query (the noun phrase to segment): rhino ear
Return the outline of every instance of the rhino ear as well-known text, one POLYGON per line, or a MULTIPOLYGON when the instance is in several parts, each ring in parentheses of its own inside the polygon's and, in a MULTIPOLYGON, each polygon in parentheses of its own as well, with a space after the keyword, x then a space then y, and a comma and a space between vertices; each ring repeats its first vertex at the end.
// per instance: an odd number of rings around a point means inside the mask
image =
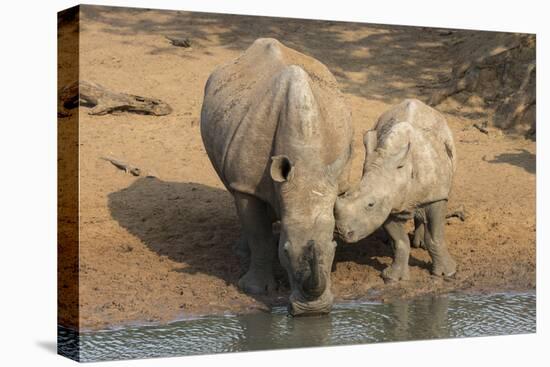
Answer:
POLYGON ((286 155, 279 155, 271 157, 272 163, 271 161, 270 173, 271 177, 274 181, 279 183, 286 182, 292 179, 294 171, 294 165, 286 155))
POLYGON ((392 130, 386 141, 385 151, 387 156, 385 160, 389 166, 387 168, 402 168, 405 164, 410 153, 411 143, 412 126, 407 122, 402 122, 393 126, 392 130))
POLYGON ((410 151, 410 142, 408 142, 406 146, 401 148, 399 152, 393 157, 393 164, 397 169, 402 168, 405 164, 410 151))
POLYGON ((374 156, 374 152, 377 147, 377 130, 369 130, 364 134, 363 139, 363 143, 365 147, 365 158, 363 170, 363 176, 367 169, 368 164, 373 160, 374 156))

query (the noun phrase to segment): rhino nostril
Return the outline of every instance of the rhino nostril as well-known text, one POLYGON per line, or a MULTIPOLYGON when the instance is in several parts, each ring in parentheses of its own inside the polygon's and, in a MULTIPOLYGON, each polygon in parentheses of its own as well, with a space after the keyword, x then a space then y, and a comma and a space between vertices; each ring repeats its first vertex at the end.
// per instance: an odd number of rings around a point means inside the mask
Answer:
POLYGON ((353 238, 355 233, 353 232, 355 231, 348 231, 346 235, 346 237, 351 238, 353 238))

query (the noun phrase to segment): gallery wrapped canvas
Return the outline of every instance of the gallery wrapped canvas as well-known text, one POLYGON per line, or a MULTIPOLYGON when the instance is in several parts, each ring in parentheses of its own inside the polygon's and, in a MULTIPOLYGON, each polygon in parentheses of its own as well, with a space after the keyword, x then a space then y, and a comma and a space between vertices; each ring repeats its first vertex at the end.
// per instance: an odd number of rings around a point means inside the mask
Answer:
POLYGON ((526 34, 160 10, 82 5, 58 13, 58 353, 79 361, 93 361, 429 339, 531 333, 536 331, 535 263, 536 125, 536 35, 526 34))

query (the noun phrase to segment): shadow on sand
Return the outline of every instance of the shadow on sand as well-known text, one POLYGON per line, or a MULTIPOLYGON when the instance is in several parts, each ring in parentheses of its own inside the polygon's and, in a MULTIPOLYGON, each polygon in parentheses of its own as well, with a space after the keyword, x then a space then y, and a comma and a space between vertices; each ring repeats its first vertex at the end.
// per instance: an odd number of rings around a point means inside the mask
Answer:
MULTIPOLYGON (((108 203, 112 217, 123 227, 138 238, 149 248, 160 256, 165 256, 185 266, 179 271, 192 274, 203 273, 217 277, 229 284, 236 285, 242 272, 238 257, 233 253, 232 246, 239 239, 240 227, 233 203, 232 196, 225 190, 191 182, 167 182, 152 178, 141 178, 125 189, 109 194, 108 203)), ((335 269, 337 263, 350 261, 368 266, 380 271, 386 266, 376 258, 382 256, 391 256, 392 252, 384 231, 380 230, 370 237, 355 244, 345 244, 340 241, 335 258, 335 269)), ((288 287, 284 272, 280 266, 276 270, 276 277, 280 285, 280 295, 287 293, 288 287)), ((411 257, 411 266, 429 266, 411 257)), ((269 303, 266 297, 256 297, 260 302, 269 303)))
POLYGON ((502 163, 514 165, 522 168, 529 173, 536 174, 536 155, 530 152, 525 149, 521 149, 516 152, 512 153, 502 153, 496 156, 491 160, 487 160, 488 163, 502 164, 502 163))
MULTIPOLYGON (((452 68, 456 62, 449 51, 453 44, 449 40, 449 31, 433 28, 314 20, 177 11, 111 7, 81 6, 83 23, 82 32, 86 32, 86 21, 99 23, 103 32, 129 36, 127 43, 138 42, 134 37, 141 34, 190 39, 192 50, 171 46, 167 39, 157 45, 151 45, 150 55, 169 54, 189 58, 199 55, 215 57, 211 51, 217 47, 243 52, 256 38, 267 37, 276 38, 289 47, 318 59, 330 69, 337 79, 343 92, 366 98, 394 104, 405 98, 417 98, 426 101, 430 98, 424 90, 450 77, 452 68)), ((478 31, 453 30, 454 37, 465 38, 478 31)), ((463 101, 465 106, 471 102, 463 101)))

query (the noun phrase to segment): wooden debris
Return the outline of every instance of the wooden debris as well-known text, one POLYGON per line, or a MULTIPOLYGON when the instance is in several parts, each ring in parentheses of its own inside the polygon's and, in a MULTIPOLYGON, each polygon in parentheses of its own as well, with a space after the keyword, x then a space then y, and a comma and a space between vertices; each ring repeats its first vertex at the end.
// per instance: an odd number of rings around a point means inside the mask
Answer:
POLYGON ((159 175, 153 170, 146 171, 144 175, 144 170, 137 167, 124 161, 120 160, 110 157, 100 157, 102 159, 109 162, 117 168, 133 175, 134 176, 140 176, 150 178, 159 178, 159 175))
POLYGON ((453 34, 454 32, 450 30, 443 30, 438 33, 439 36, 448 36, 453 34))
POLYGON ((131 174, 135 176, 139 176, 141 174, 141 170, 137 167, 133 166, 126 162, 109 157, 101 157, 101 160, 102 159, 109 162, 113 165, 119 169, 131 174))
POLYGON ((489 134, 489 132, 486 128, 487 122, 485 122, 481 125, 474 123, 473 126, 481 132, 487 135, 489 134))
POLYGON ((463 205, 461 205, 458 209, 454 211, 449 213, 446 215, 446 219, 453 218, 457 218, 461 220, 463 223, 466 219, 466 213, 463 205))
POLYGON ((166 36, 166 38, 170 41, 173 46, 187 48, 191 47, 191 44, 188 38, 177 38, 166 36))
POLYGON ((173 110, 168 104, 160 100, 123 93, 112 92, 99 84, 85 81, 79 81, 71 84, 61 89, 58 95, 59 100, 58 105, 58 117, 64 117, 70 114, 69 110, 81 106, 92 108, 88 113, 91 115, 104 115, 118 111, 122 111, 159 116, 170 114, 173 110))
POLYGON ((480 144, 479 140, 472 140, 460 139, 459 142, 467 144, 471 144, 478 145, 480 144))

